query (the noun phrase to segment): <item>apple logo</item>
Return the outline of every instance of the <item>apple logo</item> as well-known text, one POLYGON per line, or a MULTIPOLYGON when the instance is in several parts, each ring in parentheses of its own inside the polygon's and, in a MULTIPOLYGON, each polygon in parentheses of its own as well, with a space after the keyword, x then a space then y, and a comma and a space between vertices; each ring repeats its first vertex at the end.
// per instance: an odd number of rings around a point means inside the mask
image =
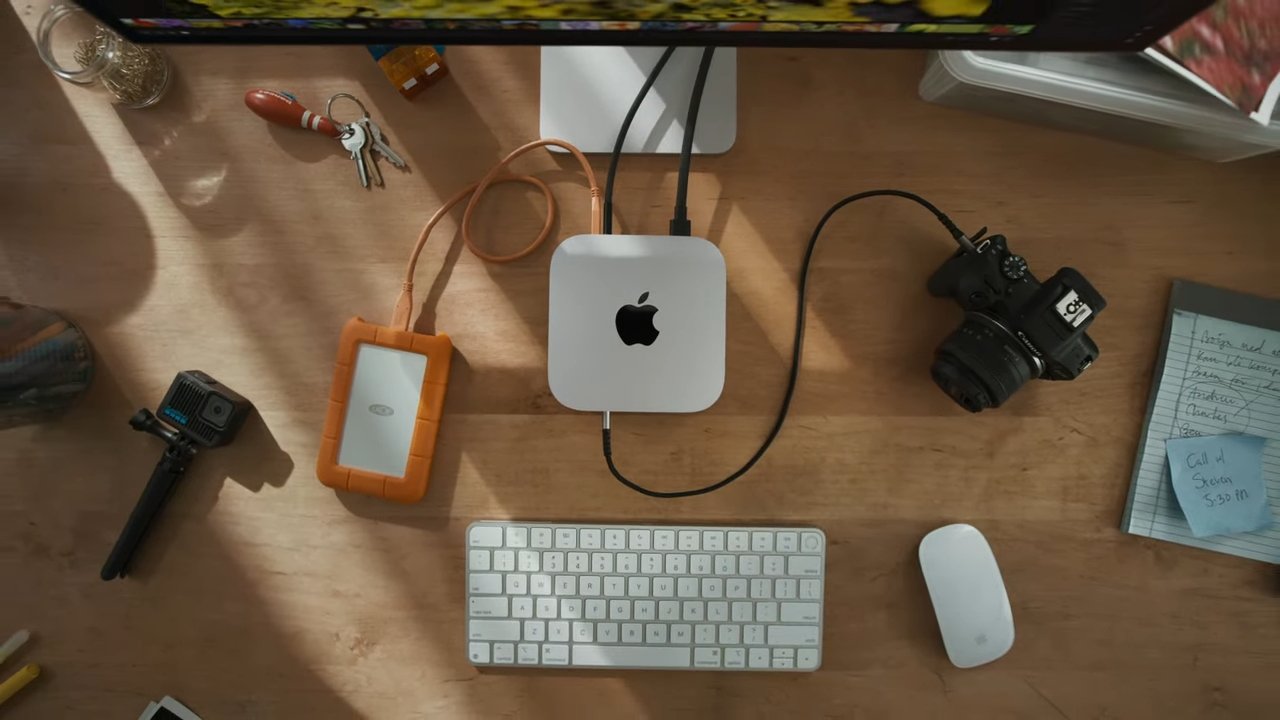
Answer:
POLYGON ((652 345, 660 333, 653 323, 654 316, 658 312, 658 308, 652 305, 644 304, 650 293, 646 291, 639 297, 637 305, 625 305, 618 310, 615 319, 616 329, 621 340, 628 346, 639 344, 646 346, 652 345))

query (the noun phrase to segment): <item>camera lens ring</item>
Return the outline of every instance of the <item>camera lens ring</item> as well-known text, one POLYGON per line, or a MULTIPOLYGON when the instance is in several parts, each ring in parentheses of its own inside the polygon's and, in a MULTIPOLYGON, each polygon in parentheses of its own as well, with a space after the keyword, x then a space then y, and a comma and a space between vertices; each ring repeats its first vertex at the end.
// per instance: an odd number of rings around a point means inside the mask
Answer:
POLYGON ((931 370, 933 381, 956 402, 971 413, 1002 405, 1015 392, 1033 378, 1041 376, 1044 366, 1043 361, 1031 353, 1000 319, 983 312, 969 312, 960 326, 939 344, 931 370))
POLYGON ((210 393, 205 399, 199 412, 200 418, 218 428, 225 428, 234 409, 234 402, 216 393, 210 393))

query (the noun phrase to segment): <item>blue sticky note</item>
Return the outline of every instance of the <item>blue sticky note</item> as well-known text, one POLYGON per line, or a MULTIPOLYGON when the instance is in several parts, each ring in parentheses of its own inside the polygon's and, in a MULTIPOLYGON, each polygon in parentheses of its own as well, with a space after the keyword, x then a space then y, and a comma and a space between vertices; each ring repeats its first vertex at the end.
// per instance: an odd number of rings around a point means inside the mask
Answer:
POLYGON ((1193 533, 1197 537, 1248 532, 1264 528, 1272 524, 1272 516, 1262 475, 1262 454, 1265 438, 1237 434, 1169 439, 1166 448, 1175 495, 1193 533))

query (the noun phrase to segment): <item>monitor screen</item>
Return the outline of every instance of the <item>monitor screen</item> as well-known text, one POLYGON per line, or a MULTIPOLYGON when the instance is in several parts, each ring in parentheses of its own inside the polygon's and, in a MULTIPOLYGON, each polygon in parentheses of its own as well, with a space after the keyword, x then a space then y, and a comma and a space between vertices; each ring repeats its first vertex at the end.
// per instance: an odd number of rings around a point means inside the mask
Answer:
POLYGON ((456 42, 460 43, 758 45, 977 47, 1095 49, 1145 46, 1207 4, 1210 0, 319 0, 311 2, 284 0, 86 0, 83 5, 134 39, 160 41, 456 42))

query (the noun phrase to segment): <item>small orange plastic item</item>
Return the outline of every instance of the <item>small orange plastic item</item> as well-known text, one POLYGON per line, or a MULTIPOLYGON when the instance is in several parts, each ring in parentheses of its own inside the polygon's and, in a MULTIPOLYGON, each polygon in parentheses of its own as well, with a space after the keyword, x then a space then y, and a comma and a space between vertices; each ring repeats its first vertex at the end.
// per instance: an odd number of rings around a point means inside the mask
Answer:
POLYGON ((350 491, 405 503, 417 502, 425 495, 447 387, 453 345, 447 335, 428 335, 371 324, 357 317, 348 321, 342 331, 317 463, 317 476, 323 484, 338 490, 350 491), (404 477, 394 477, 342 466, 338 461, 348 400, 351 393, 356 358, 363 343, 426 356, 427 360, 404 477))

